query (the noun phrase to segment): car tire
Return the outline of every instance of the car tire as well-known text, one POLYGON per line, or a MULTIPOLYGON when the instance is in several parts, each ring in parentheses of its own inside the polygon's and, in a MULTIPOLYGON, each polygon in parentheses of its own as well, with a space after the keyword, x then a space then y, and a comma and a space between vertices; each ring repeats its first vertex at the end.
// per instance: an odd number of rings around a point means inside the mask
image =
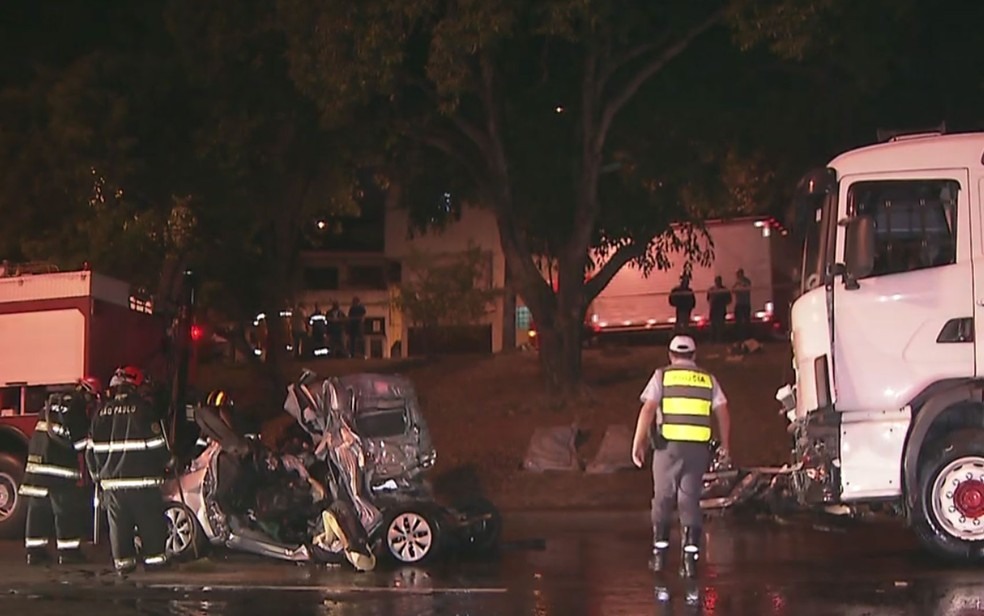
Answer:
POLYGON ((916 505, 912 513, 913 528, 923 545, 933 554, 947 561, 962 563, 984 563, 984 430, 957 430, 927 445, 919 467, 916 505))
POLYGON ((27 507, 27 501, 17 493, 23 478, 24 470, 24 464, 17 458, 8 454, 0 454, 0 537, 7 538, 23 537, 24 532, 27 507))
POLYGON ((387 513, 384 523, 381 527, 381 548, 388 560, 398 565, 425 565, 433 562, 440 557, 444 542, 444 522, 437 508, 429 504, 414 504, 412 505, 396 506, 387 513))
POLYGON ((165 506, 165 514, 167 533, 166 550, 167 558, 178 561, 191 560, 202 557, 209 545, 203 529, 194 514, 183 503, 169 502, 165 506))

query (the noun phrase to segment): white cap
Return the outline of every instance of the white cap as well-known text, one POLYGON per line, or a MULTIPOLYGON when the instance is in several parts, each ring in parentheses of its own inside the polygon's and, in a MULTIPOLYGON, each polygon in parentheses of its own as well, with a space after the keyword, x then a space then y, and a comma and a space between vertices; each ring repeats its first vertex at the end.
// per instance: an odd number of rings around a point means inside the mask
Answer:
POLYGON ((695 341, 690 336, 678 335, 671 340, 669 347, 669 351, 677 353, 690 353, 695 352, 696 348, 695 341))

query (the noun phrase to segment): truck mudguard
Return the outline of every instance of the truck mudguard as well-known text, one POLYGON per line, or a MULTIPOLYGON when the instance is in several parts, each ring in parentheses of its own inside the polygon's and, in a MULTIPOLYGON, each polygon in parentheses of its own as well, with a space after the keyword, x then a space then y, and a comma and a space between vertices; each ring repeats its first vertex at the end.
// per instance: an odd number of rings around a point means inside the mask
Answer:
POLYGON ((907 511, 911 511, 918 495, 908 487, 918 485, 918 461, 920 452, 929 431, 936 420, 948 410, 962 403, 981 403, 984 389, 984 382, 972 379, 949 379, 935 383, 916 396, 910 404, 913 409, 913 417, 904 446, 903 471, 903 491, 907 511))

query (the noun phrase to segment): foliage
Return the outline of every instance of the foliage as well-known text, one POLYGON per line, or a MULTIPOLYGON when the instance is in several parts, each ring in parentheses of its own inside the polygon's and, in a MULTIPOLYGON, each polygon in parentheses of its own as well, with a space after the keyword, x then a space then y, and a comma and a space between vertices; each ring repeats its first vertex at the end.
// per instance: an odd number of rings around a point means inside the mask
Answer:
POLYGON ((371 115, 386 137, 388 156, 406 162, 393 178, 410 190, 427 191, 409 198, 412 203, 435 204, 441 182, 461 201, 478 203, 494 210, 506 259, 520 293, 544 334, 542 352, 550 384, 562 387, 578 379, 581 323, 587 304, 631 260, 649 268, 667 265, 666 250, 673 245, 699 259, 705 253, 699 243, 677 240, 672 223, 699 223, 707 209, 694 201, 681 167, 666 169, 665 161, 696 156, 689 148, 660 159, 649 144, 633 138, 636 127, 618 122, 631 109, 659 102, 645 85, 726 16, 721 1, 645 3, 582 0, 504 1, 370 0, 356 4, 335 0, 314 4, 296 0, 279 0, 278 7, 287 34, 292 77, 319 107, 323 124, 330 126, 371 115), (545 281, 537 262, 544 258, 557 264, 556 291, 545 281))
POLYGON ((428 327, 444 325, 467 325, 476 323, 487 315, 494 300, 501 294, 501 290, 491 286, 490 275, 490 255, 472 244, 467 250, 459 254, 442 255, 414 252, 404 263, 404 280, 395 299, 396 307, 401 310, 410 322, 428 327))

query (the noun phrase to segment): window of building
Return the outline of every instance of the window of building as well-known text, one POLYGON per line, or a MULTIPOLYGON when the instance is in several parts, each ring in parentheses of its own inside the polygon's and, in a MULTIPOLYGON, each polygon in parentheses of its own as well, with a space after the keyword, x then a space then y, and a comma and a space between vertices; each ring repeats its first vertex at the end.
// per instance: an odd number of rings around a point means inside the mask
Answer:
POLYGON ((305 289, 312 290, 337 290, 339 287, 339 273, 337 267, 308 267, 303 270, 303 280, 305 289))
POLYGON ((870 276, 881 276, 954 264, 956 260, 956 233, 957 199, 960 187, 957 181, 950 180, 859 181, 851 186, 848 197, 849 213, 871 216, 875 221, 876 251, 874 268, 870 276))
POLYGON ((529 329, 532 323, 532 314, 529 308, 525 306, 517 306, 516 311, 516 327, 521 330, 525 329, 529 329))
POLYGON ((398 284, 402 283, 402 263, 398 261, 392 261, 388 263, 387 272, 388 282, 391 284, 398 284))
POLYGON ((348 271, 347 286, 356 289, 375 289, 384 290, 387 288, 386 281, 386 272, 384 267, 380 266, 349 266, 348 271))

